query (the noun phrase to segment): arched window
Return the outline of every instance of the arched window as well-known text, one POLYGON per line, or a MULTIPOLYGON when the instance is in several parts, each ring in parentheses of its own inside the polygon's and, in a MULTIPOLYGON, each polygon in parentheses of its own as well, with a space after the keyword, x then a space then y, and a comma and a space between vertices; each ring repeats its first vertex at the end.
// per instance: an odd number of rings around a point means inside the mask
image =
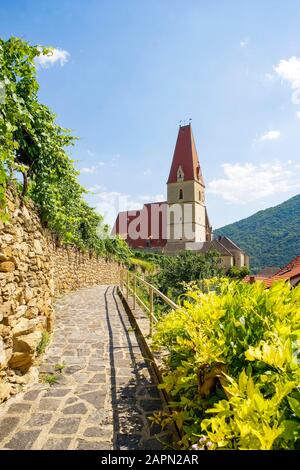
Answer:
POLYGON ((179 200, 182 200, 183 198, 183 191, 181 188, 179 191, 179 200))
POLYGON ((183 181, 184 179, 184 174, 181 166, 179 166, 177 172, 177 181, 183 181))

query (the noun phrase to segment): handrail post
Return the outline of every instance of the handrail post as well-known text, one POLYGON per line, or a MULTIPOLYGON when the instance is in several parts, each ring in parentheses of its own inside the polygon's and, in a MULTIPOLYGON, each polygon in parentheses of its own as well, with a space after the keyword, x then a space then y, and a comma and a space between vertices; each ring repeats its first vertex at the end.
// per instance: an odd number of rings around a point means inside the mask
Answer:
POLYGON ((133 282, 133 310, 135 310, 136 306, 136 276, 134 273, 133 282))
POLYGON ((120 271, 120 288, 123 293, 123 268, 121 268, 120 271))
POLYGON ((129 297, 129 272, 127 269, 127 285, 126 296, 127 301, 129 297))
POLYGON ((152 336, 153 328, 153 289, 151 286, 149 289, 149 304, 150 312, 149 310, 150 318, 150 329, 149 333, 150 337, 152 336))

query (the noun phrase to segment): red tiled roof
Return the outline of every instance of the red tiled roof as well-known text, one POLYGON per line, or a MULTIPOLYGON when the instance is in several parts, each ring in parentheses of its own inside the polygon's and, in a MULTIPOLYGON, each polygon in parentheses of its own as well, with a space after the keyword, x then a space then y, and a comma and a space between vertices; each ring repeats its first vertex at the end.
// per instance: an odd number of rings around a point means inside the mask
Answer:
POLYGON ((173 183, 177 182, 177 172, 180 165, 182 169, 184 174, 184 181, 195 180, 200 181, 201 184, 204 185, 203 179, 199 162, 196 148, 192 131, 191 124, 185 126, 181 126, 179 129, 177 140, 175 148, 171 167, 169 177, 167 183, 173 183))
POLYGON ((296 256, 292 261, 282 268, 277 271, 276 273, 269 277, 259 275, 253 276, 246 276, 243 281, 250 283, 256 281, 264 281, 266 288, 270 288, 274 281, 283 280, 289 280, 293 286, 300 281, 300 256, 296 256))
POLYGON ((296 256, 292 261, 282 268, 272 276, 265 281, 266 287, 270 287, 274 281, 279 280, 288 280, 292 281, 295 278, 300 278, 300 256, 296 256))

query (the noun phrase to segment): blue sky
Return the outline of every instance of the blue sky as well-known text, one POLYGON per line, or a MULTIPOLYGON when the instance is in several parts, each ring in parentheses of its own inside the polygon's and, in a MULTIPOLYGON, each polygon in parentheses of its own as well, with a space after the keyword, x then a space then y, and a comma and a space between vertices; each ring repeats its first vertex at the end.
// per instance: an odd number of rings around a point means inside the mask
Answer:
POLYGON ((166 182, 176 139, 179 121, 191 119, 199 157, 207 188, 206 200, 211 222, 215 228, 245 217, 259 210, 279 203, 300 192, 300 1, 269 1, 191 0, 187 2, 172 0, 137 1, 133 0, 39 0, 0 0, 0 33, 2 37, 19 36, 32 43, 52 46, 58 49, 52 59, 39 64, 40 98, 57 113, 59 123, 71 129, 80 139, 72 151, 77 167, 81 169, 80 180, 84 186, 93 190, 87 200, 107 215, 107 220, 112 224, 117 209, 140 207, 143 202, 163 199, 166 194, 166 182))

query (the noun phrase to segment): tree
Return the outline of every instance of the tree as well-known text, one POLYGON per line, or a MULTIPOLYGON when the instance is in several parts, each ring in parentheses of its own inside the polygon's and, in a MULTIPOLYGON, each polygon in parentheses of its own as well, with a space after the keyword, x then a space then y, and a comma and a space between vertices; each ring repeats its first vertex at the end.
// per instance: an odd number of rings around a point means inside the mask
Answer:
POLYGON ((167 294, 171 297, 175 299, 185 291, 185 284, 193 281, 197 281, 221 275, 222 271, 220 264, 221 261, 218 253, 210 252, 204 254, 200 254, 189 251, 185 251, 173 257, 171 256, 163 256, 160 260, 160 268, 158 274, 155 275, 152 280, 162 292, 167 294))
POLYGON ((235 266, 233 266, 227 271, 226 275, 231 278, 236 279, 242 279, 246 276, 250 274, 250 271, 248 267, 246 266, 239 268, 235 266))

